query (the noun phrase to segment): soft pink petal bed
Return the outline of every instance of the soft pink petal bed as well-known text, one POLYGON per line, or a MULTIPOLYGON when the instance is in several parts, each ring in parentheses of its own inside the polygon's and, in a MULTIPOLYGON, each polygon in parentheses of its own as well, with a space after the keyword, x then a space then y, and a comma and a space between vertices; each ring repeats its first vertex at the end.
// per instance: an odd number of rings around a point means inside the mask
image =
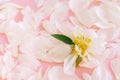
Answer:
MULTIPOLYGON (((39 69, 44 74, 45 74, 47 69, 49 68, 50 69, 55 66, 62 66, 63 68, 63 63, 59 63, 49 62, 43 60, 37 59, 37 60, 32 57, 31 55, 25 54, 19 57, 21 58, 17 59, 21 61, 20 62, 18 61, 17 63, 17 60, 16 55, 20 56, 19 55, 21 54, 21 48, 20 50, 19 46, 17 47, 19 52, 19 54, 16 54, 15 55, 10 57, 9 55, 7 58, 7 55, 3 57, 4 53, 4 50, 7 46, 9 49, 9 43, 10 43, 7 37, 6 33, 5 33, 0 30, 1 31, 0 36, 0 45, 1 49, 0 54, 0 74, 0 80, 26 80, 48 80, 43 78, 39 79, 35 78, 28 79, 27 77, 29 77, 37 73, 39 69), (23 73, 20 73, 22 75, 19 75, 19 70, 15 75, 15 67, 19 65, 20 63, 20 66, 16 69, 20 68, 20 70, 23 70, 23 73), (25 68, 22 67, 24 66, 28 66, 29 68, 34 69, 34 72, 32 72, 32 70, 25 68), (5 67, 12 67, 12 69, 10 70, 7 68, 5 67), (19 78, 25 76, 26 76, 25 79, 19 78), (6 70, 8 69, 8 73, 4 73, 6 70), (5 68, 1 67, 1 66, 8 65, 4 67, 5 68), (1 62, 4 61, 5 61, 5 63, 1 62), (19 79, 16 78, 18 77, 19 79), (8 60, 8 64, 7 63, 8 60), (13 74, 12 72, 13 70, 13 74), (3 72, 2 74, 1 72, 3 72), (29 56, 26 56, 27 55, 29 56), (29 74, 30 73, 32 74, 29 74)), ((105 33, 108 37, 107 36, 106 40, 111 40, 108 42, 109 44, 106 49, 109 49, 108 54, 109 52, 112 54, 107 55, 107 58, 104 61, 99 67, 91 69, 90 68, 80 67, 76 68, 75 72, 77 77, 80 79, 74 79, 77 80, 109 80, 109 77, 108 79, 105 77, 109 76, 110 78, 110 80, 120 80, 120 78, 119 78, 117 79, 116 75, 120 77, 120 75, 117 75, 118 74, 120 74, 120 63, 119 64, 120 58, 120 50, 118 50, 118 48, 120 49, 120 24, 119 27, 115 30, 109 29, 105 29, 105 32, 104 30, 104 26, 101 31, 101 32, 98 33, 102 35, 105 33), (119 70, 118 73, 115 69, 114 71, 115 66, 119 70), (119 30, 118 32, 117 30, 118 28, 119 30), (113 35, 113 34, 117 34, 115 35, 117 36, 113 35), (112 38, 110 37, 113 36, 112 38), (115 47, 110 47, 113 46, 115 47), (101 34, 102 32, 103 34, 101 34), (117 45, 118 43, 119 45, 117 45), (116 30, 116 33, 115 32, 116 30), (106 78, 103 78, 104 77, 106 78)), ((3 1, 0 5, 2 5, 8 3, 14 3, 19 5, 23 7, 30 7, 32 11, 37 11, 37 6, 35 2, 35 0, 13 0, 5 2, 3 1)), ((14 20, 19 23, 21 20, 22 22, 24 16, 20 13, 22 12, 18 12, 15 17, 14 20)), ((70 79, 64 75, 62 75, 61 74, 61 79, 56 79, 58 78, 56 77, 60 78, 60 76, 55 75, 55 79, 58 80, 63 80, 68 79, 70 79), (63 79, 62 78, 62 76, 66 77, 63 79)), ((100 2, 94 2, 88 7, 94 7, 92 6, 100 5, 100 2)), ((96 25, 94 25, 90 28, 97 31, 102 27, 96 27, 96 25)), ((36 29, 39 31, 44 31, 44 28, 40 27, 36 29)), ((70 10, 68 14, 66 17, 71 15, 75 15, 70 10)), ((40 21, 49 20, 47 17, 40 21)), ((70 0, 58 0, 61 1, 61 2, 64 1, 66 2, 70 0)), ((98 58, 102 63, 101 57, 97 56, 98 58)), ((30 32, 32 32, 32 29, 30 29, 30 32)), ((14 46, 16 50, 16 45, 14 45, 14 46)), ((59 74, 59 73, 60 72, 56 73, 54 74, 59 74)), ((33 23, 33 26, 35 26, 38 24, 34 25, 33 23)), ((19 45, 20 41, 18 41, 18 43, 19 45)), ((13 52, 15 52, 13 47, 13 52)), ((71 78, 70 80, 75 80, 71 78)), ((54 72, 57 72, 57 70, 55 69, 56 71, 54 72)), ((28 20, 31 19, 30 17, 28 20)), ((1 20, 0 25, 2 22, 1 20)), ((41 0, 40 0, 41 2, 43 1, 41 0)), ((39 9, 41 7, 40 5, 39 9)), ((86 25, 84 26, 89 26, 87 25, 86 25)), ((3 29, 4 28, 0 28, 1 29, 3 29)), ((27 34, 28 36, 30 35, 28 34, 27 34)), ((21 36, 20 39, 22 38, 21 36)), ((12 42, 11 39, 10 41, 12 42)), ((22 35, 21 33, 20 35, 22 35)), ((14 37, 13 39, 15 39, 14 37)), ((107 54, 107 50, 106 53, 107 54)), ((119 7, 120 9, 120 6, 119 7)), ((28 14, 29 16, 29 13, 28 14)), ((120 17, 120 14, 119 15, 120 17)), ((76 23, 77 25, 77 22, 76 23)), ((19 29, 18 30, 19 32, 19 29)), ((44 35, 44 32, 43 33, 44 35)), ((49 76, 50 78, 50 75, 49 76)))

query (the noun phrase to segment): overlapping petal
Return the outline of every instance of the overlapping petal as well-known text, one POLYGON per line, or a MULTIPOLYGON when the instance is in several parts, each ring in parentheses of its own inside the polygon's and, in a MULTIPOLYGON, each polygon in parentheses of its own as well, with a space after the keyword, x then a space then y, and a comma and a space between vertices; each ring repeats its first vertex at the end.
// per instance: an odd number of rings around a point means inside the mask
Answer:
POLYGON ((113 71, 114 75, 115 73, 116 80, 119 80, 120 78, 120 72, 119 71, 120 65, 119 61, 120 63, 120 58, 115 58, 117 59, 113 59, 111 62, 111 67, 113 71))
POLYGON ((82 80, 80 79, 75 75, 70 76, 70 75, 65 74, 62 67, 56 66, 52 68, 51 68, 49 72, 48 73, 49 80, 82 80), (57 74, 56 75, 56 73, 57 73, 57 74))
POLYGON ((113 79, 111 75, 108 70, 100 66, 98 67, 93 71, 92 75, 86 74, 87 73, 83 74, 83 78, 86 80, 97 80, 95 79, 100 80, 113 80, 113 79))

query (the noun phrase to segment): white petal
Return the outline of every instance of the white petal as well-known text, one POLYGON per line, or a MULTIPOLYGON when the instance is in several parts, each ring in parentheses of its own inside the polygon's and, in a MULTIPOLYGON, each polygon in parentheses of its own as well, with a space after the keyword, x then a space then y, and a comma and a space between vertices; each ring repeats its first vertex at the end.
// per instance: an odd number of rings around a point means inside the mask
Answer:
POLYGON ((70 54, 64 61, 64 71, 65 73, 70 75, 74 74, 75 67, 76 63, 76 60, 77 56, 75 56, 72 54, 70 54))
POLYGON ((36 54, 34 53, 38 54, 40 52, 38 51, 43 51, 43 52, 51 46, 52 46, 52 43, 49 41, 50 40, 43 36, 31 36, 33 37, 29 38, 29 40, 27 40, 22 44, 20 49, 21 49, 22 52, 29 54, 29 53, 33 53, 36 54))
POLYGON ((65 21, 61 23, 56 23, 56 26, 59 31, 63 34, 66 35, 71 38, 73 37, 72 31, 73 27, 71 23, 67 21, 65 21))
POLYGON ((101 40, 103 39, 101 39, 97 38, 93 38, 91 44, 90 42, 90 47, 88 49, 89 53, 90 51, 91 53, 96 55, 97 54, 101 54, 105 49, 105 42, 101 40))
POLYGON ((112 55, 109 49, 107 49, 103 52, 101 53, 103 54, 99 54, 94 57, 100 62, 98 63, 104 63, 105 60, 109 57, 111 57, 108 55, 111 55, 112 57, 112 55))
MULTIPOLYGON (((97 18, 99 18, 101 22, 107 22, 106 17, 106 15, 104 9, 103 9, 99 6, 100 7, 96 7, 92 8, 93 12, 95 13, 97 18)), ((96 21, 99 22, 99 20, 96 21)), ((103 8, 104 8, 104 7, 103 6, 103 8)))
POLYGON ((59 45, 52 49, 47 53, 47 56, 55 62, 63 62, 65 58, 69 55, 71 51, 71 47, 68 45, 63 44, 59 45))
POLYGON ((80 36, 78 35, 83 35, 83 33, 84 33, 82 28, 78 26, 72 29, 72 33, 74 36, 75 37, 80 36))
POLYGON ((80 24, 77 18, 72 16, 70 16, 70 20, 74 26, 76 26, 80 25, 80 24))
POLYGON ((51 0, 53 1, 49 0, 45 0, 47 1, 44 1, 44 3, 40 9, 36 12, 36 14, 39 18, 39 15, 43 20, 46 16, 47 17, 52 13, 55 8, 55 7, 57 0, 51 0))
POLYGON ((33 36, 24 42, 20 47, 21 52, 27 54, 31 55, 39 59, 40 59, 51 62, 50 58, 46 57, 48 52, 54 47, 58 45, 58 43, 63 43, 61 42, 60 42, 54 38, 47 34, 46 36, 42 35, 38 36, 33 36))
POLYGON ((93 58, 90 59, 89 57, 89 61, 81 63, 80 66, 86 67, 89 68, 94 68, 100 65, 99 61, 97 59, 93 58))
POLYGON ((44 26, 45 30, 51 34, 58 32, 57 31, 57 29, 53 23, 49 21, 44 21, 43 24, 43 28, 44 26))
POLYGON ((108 1, 109 2, 105 1, 104 4, 103 8, 104 7, 105 7, 106 13, 108 17, 108 19, 114 23, 114 24, 119 25, 120 25, 119 23, 120 17, 119 13, 120 15, 120 8, 118 4, 108 1), (113 18, 113 16, 114 16, 114 17, 113 18))
POLYGON ((94 24, 96 26, 101 29, 107 29, 113 27, 115 27, 115 24, 111 23, 102 22, 98 22, 94 24))
POLYGON ((91 0, 70 0, 69 2, 70 10, 71 8, 74 12, 76 9, 79 9, 84 6, 84 7, 88 5, 89 2, 91 2, 91 0))
POLYGON ((61 23, 59 22, 64 21, 68 14, 68 9, 69 11, 68 5, 63 3, 57 3, 56 6, 55 10, 50 17, 50 20, 56 23, 61 23))
POLYGON ((109 57, 113 58, 117 56, 120 56, 120 44, 118 43, 110 45, 113 46, 109 49, 110 53, 109 57))
POLYGON ((99 36, 104 38, 108 41, 118 38, 120 34, 120 29, 117 27, 114 26, 106 29, 104 29, 99 31, 98 34, 99 36))

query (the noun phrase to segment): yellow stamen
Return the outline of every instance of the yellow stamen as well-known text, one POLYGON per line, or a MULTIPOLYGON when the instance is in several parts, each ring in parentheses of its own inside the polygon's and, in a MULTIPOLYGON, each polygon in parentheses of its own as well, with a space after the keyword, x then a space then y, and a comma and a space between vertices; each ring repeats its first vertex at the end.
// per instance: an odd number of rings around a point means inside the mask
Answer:
POLYGON ((75 45, 72 45, 72 53, 77 56, 78 54, 78 53, 75 49, 75 45))
POLYGON ((72 53, 76 55, 80 54, 79 53, 78 51, 82 52, 81 53, 81 55, 85 55, 86 50, 89 48, 89 45, 91 41, 91 38, 82 36, 82 35, 78 36, 77 37, 73 39, 73 42, 76 44, 74 45, 72 47, 72 53), (77 51, 75 45, 77 46, 78 50, 77 51))

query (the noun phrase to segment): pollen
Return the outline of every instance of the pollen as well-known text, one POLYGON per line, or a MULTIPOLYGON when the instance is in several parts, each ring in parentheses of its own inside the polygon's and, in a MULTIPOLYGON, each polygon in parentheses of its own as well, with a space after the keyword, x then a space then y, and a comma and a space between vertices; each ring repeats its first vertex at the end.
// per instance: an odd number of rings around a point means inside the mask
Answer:
POLYGON ((75 45, 73 46, 72 47, 72 53, 76 55, 78 54, 85 55, 86 50, 88 49, 91 42, 91 38, 82 36, 82 35, 78 36, 77 37, 73 39, 73 41, 75 45))

